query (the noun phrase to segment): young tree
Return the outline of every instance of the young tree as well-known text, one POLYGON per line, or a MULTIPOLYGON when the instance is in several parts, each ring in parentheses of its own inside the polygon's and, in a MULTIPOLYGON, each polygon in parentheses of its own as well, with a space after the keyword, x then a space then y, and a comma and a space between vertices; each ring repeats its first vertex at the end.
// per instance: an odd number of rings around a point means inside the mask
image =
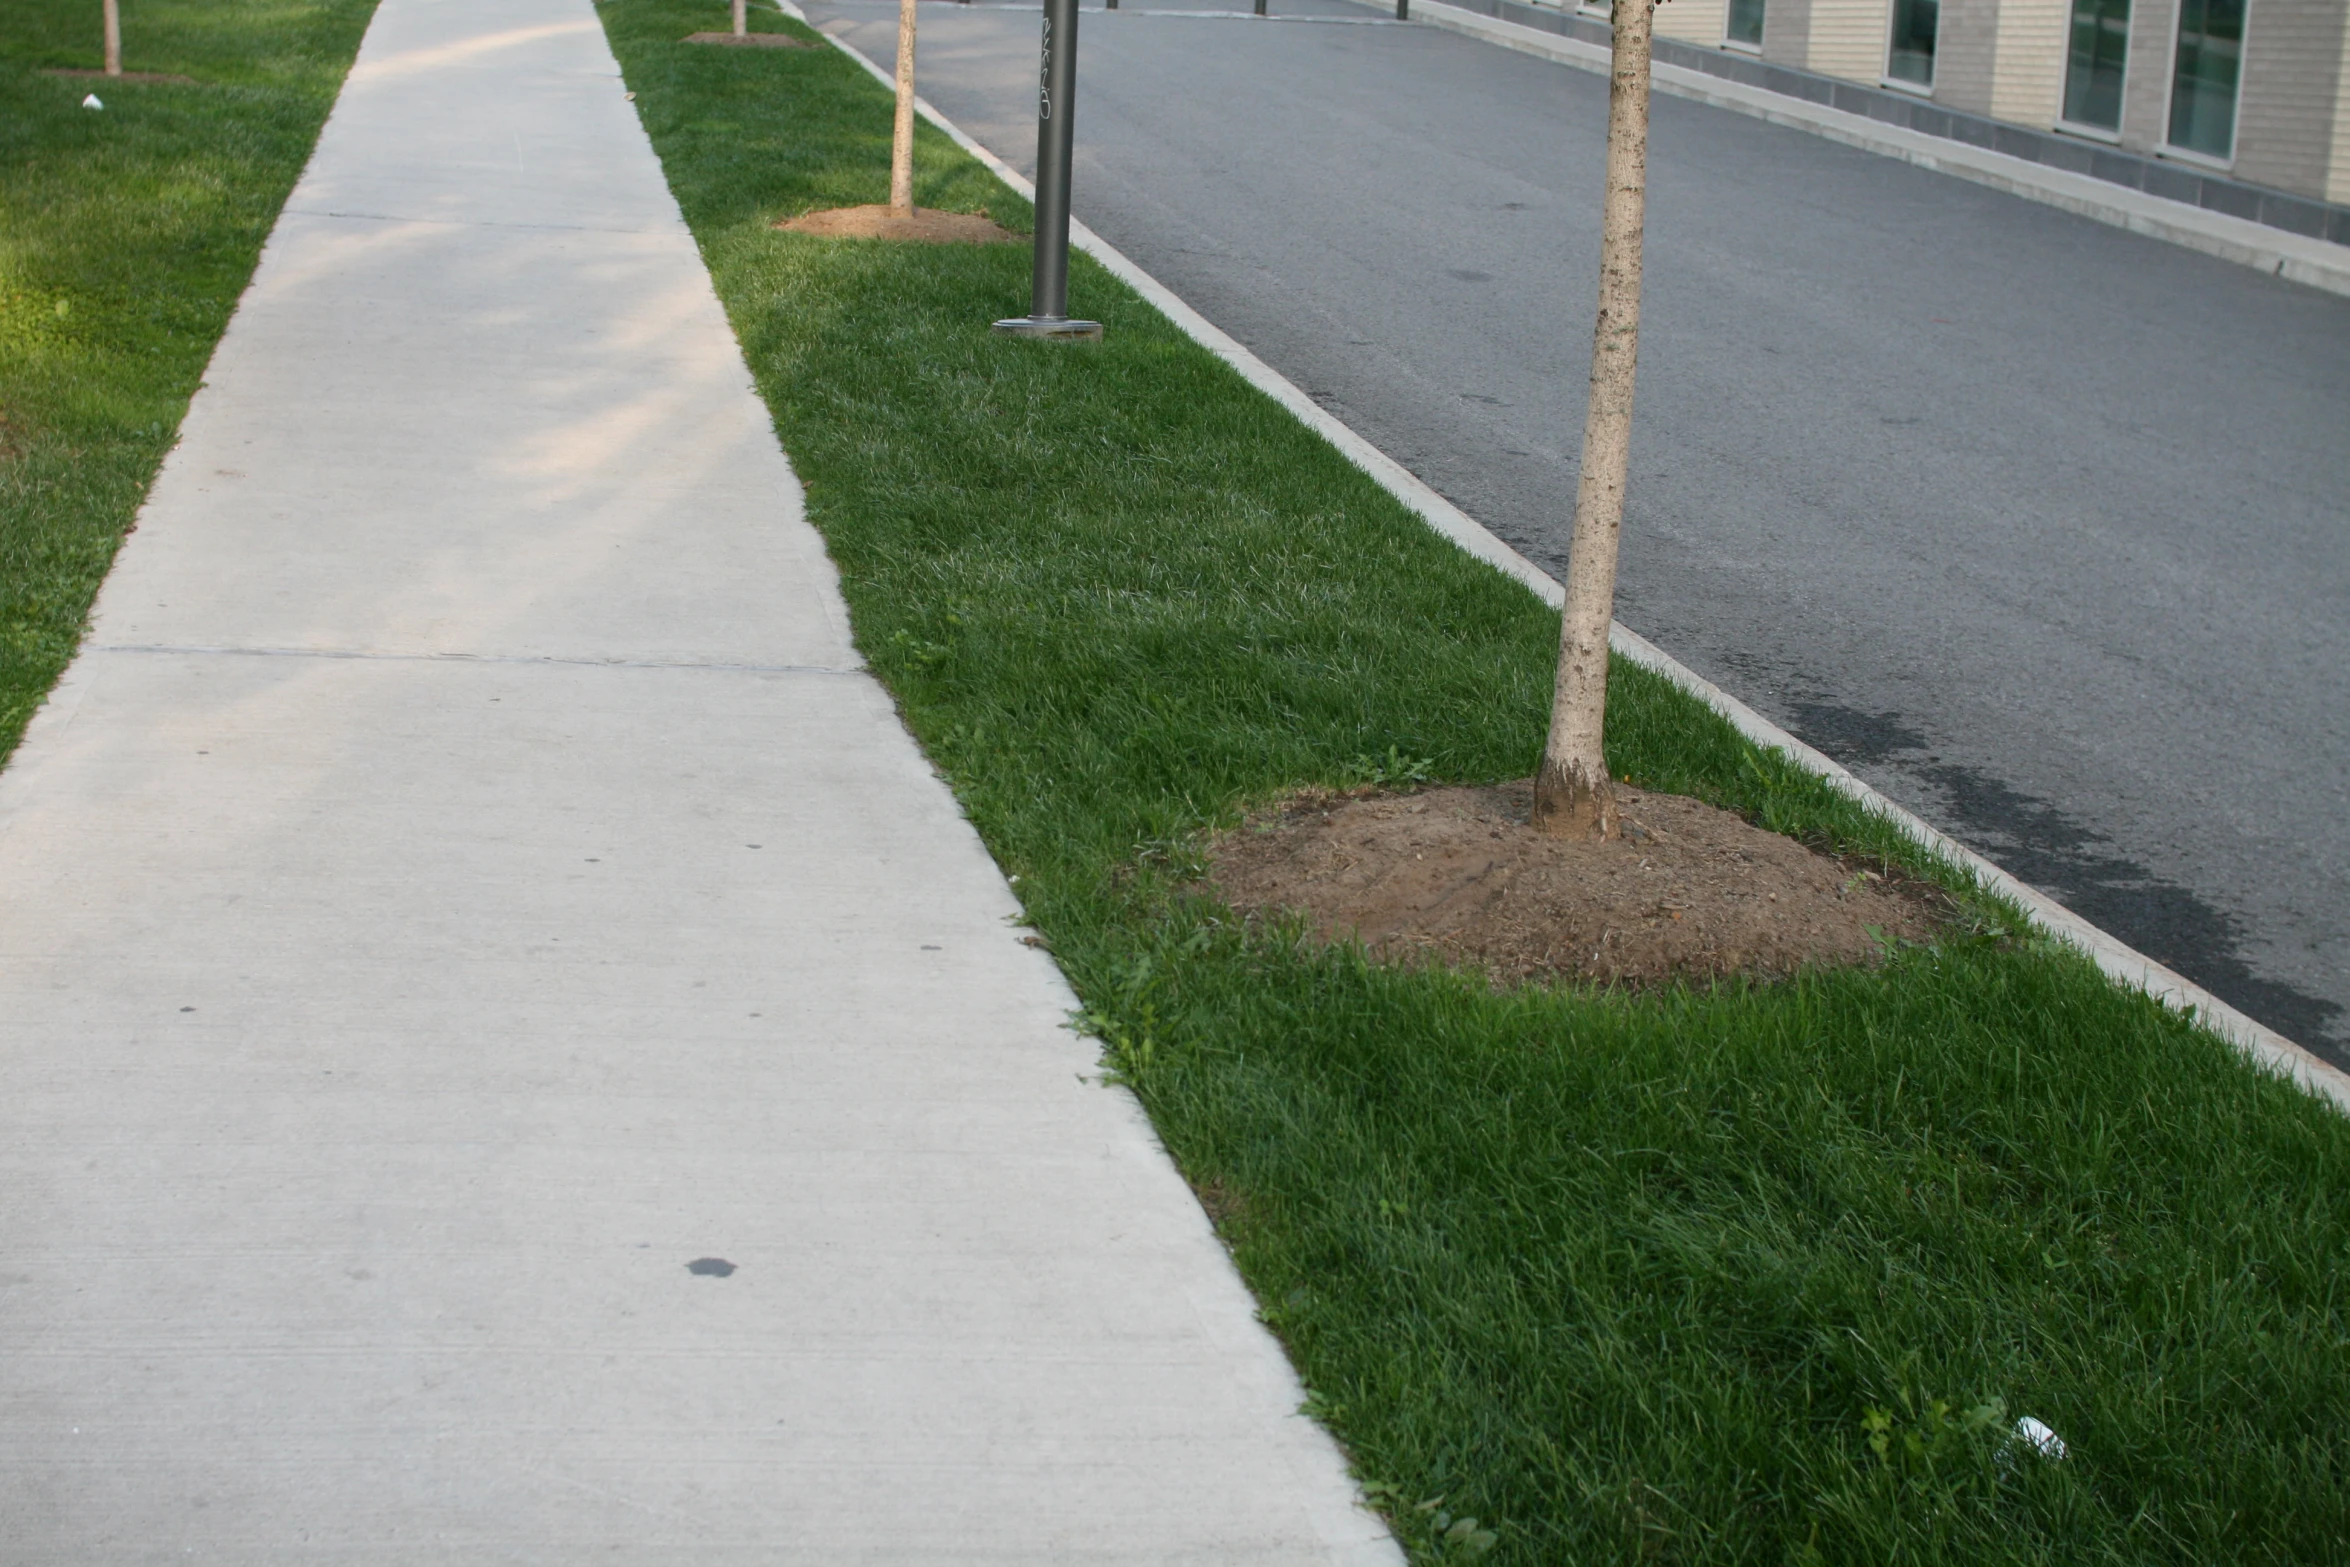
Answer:
POLYGON ((733 0, 732 9, 733 35, 739 38, 748 36, 747 21, 747 0, 733 0))
POLYGON ((122 76, 121 45, 121 33, 119 0, 103 0, 103 69, 107 76, 122 76))
POLYGON ((914 133, 916 0, 900 0, 898 47, 896 63, 896 102, 888 211, 891 217, 911 217, 914 211, 912 162, 914 133))
POLYGON ((1553 836, 1614 837, 1616 830, 1614 794, 1603 751, 1606 686, 1619 539, 1626 483, 1637 352, 1653 0, 1618 0, 1613 9, 1611 85, 1603 214, 1601 282, 1557 675, 1549 734, 1535 782, 1533 827, 1553 836))

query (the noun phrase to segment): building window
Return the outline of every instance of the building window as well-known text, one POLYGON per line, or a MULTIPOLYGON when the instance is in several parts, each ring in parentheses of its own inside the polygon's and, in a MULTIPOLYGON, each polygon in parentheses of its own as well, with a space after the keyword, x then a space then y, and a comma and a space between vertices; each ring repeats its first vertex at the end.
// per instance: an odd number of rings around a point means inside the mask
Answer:
POLYGON ((2062 118, 2069 123, 2119 131, 2129 28, 2130 0, 2073 0, 2062 118))
POLYGON ((1763 38, 1765 0, 1729 0, 1724 36, 1727 42, 1759 48, 1763 38))
POLYGON ((1892 11, 1892 30, 1886 74, 1891 80, 1930 88, 1933 81, 1939 0, 1894 0, 1892 11))
POLYGON ((2246 0, 2181 0, 2169 121, 2170 145, 2223 160, 2231 157, 2246 0))

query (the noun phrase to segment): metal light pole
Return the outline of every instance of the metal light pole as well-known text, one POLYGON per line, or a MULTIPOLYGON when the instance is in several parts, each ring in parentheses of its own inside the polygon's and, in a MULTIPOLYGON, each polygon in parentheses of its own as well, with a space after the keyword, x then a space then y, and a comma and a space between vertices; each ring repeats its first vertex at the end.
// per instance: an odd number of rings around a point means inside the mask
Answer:
POLYGON ((1030 316, 995 321, 993 331, 1009 335, 1056 340, 1098 340, 1103 332, 1098 322, 1069 319, 1066 313, 1078 0, 1045 0, 1041 56, 1032 303, 1030 316))

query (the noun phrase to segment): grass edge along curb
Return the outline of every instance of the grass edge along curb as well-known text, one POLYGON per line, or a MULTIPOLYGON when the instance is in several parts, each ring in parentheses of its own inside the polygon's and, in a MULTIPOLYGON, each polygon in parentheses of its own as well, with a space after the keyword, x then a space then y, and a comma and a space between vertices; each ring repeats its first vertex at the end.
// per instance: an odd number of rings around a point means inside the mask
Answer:
MULTIPOLYGON (((1450 1530, 1486 1535, 1499 1562, 1674 1559, 1715 1563, 2123 1563, 2330 1560, 2350 1533, 2350 1443, 2335 1413, 2350 1397, 2350 1123, 2141 992, 2123 988, 1938 861, 1976 929, 1786 983, 1627 994, 1563 987, 1493 993, 1471 973, 1387 969, 1236 924, 1188 892, 1193 835, 1296 785, 1524 776, 1556 659, 1557 617, 1443 537, 1088 255, 1074 269, 1109 338, 1078 353, 1005 343, 983 328, 1024 301, 1029 257, 1017 247, 892 247, 775 233, 779 216, 878 199, 887 166, 889 92, 834 50, 744 60, 676 46, 712 0, 614 0, 601 14, 842 580, 860 648, 994 856, 1081 1002, 1109 1073, 1139 1096, 1372 1500, 1420 1561, 1456 1560, 1450 1530), (2003 1459, 2001 1408, 2059 1431, 2071 1457, 2045 1466, 2003 1459)), ((1915 843, 1653 672, 1621 662, 1610 755, 1633 780, 1714 799, 1771 828, 1918 871, 1915 843)), ((929 124, 916 169, 924 206, 1025 213, 1027 202, 929 124)))
MULTIPOLYGON (((1887 798, 1846 769, 1619 623, 1611 627, 1611 652, 1647 668, 1701 702, 1762 749, 1775 750, 1908 838, 1925 860, 1943 862, 1993 898, 2006 902, 2033 928, 2080 951, 2111 979, 2192 1018, 2255 1064, 2350 1113, 2350 1075, 2133 948, 1887 798)), ((1220 329, 1135 262, 1073 216, 1070 240, 1167 317, 1171 324, 1273 399, 1439 534, 1517 581, 1554 609, 1563 601, 1563 588, 1554 578, 1306 395, 1244 345, 1220 329)), ((1025 199, 1033 199, 1033 184, 924 99, 917 98, 916 111, 1025 199)), ((842 39, 817 30, 838 50, 893 92, 894 80, 842 39)), ((784 14, 806 21, 793 0, 779 0, 784 14)))

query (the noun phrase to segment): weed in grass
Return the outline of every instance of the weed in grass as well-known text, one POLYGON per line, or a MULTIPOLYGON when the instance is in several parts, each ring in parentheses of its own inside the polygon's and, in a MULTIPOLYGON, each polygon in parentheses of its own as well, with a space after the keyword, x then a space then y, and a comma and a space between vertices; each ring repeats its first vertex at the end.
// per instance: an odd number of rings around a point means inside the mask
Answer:
POLYGON ((1345 787, 1407 788, 1427 783, 1436 776, 1437 760, 1431 757, 1411 758, 1403 756, 1398 748, 1391 745, 1383 758, 1360 754, 1340 768, 1340 777, 1345 787))
MULTIPOLYGON (((1081 257, 1071 304, 1109 329, 1087 353, 992 339, 985 325, 1026 305, 1027 258, 1014 247, 906 248, 775 233, 774 218, 886 197, 888 95, 831 52, 681 49, 700 12, 679 0, 626 0, 601 14, 840 570, 860 640, 1073 980, 1111 1071, 1138 1092, 1195 1188, 1241 1194, 1218 1227, 1378 1505, 1417 1560, 1942 1563, 2314 1562, 2350 1556, 2350 1126, 1979 899, 1885 825, 1636 667, 1611 674, 1609 768, 1643 787, 1686 792, 1850 855, 1953 881, 1974 929, 1859 971, 1632 995, 1565 988, 1494 993, 1473 975, 1384 969, 1278 925, 1246 929, 1184 885, 1197 835, 1284 791, 1395 770, 1432 783, 1524 777, 1540 749, 1557 621, 1526 593, 1462 556, 1081 257), (2042 1417, 2070 1446, 2062 1462, 2001 1458, 1989 1407, 2042 1417)), ((945 140, 925 131, 916 156, 923 205, 1027 215, 945 140)))

